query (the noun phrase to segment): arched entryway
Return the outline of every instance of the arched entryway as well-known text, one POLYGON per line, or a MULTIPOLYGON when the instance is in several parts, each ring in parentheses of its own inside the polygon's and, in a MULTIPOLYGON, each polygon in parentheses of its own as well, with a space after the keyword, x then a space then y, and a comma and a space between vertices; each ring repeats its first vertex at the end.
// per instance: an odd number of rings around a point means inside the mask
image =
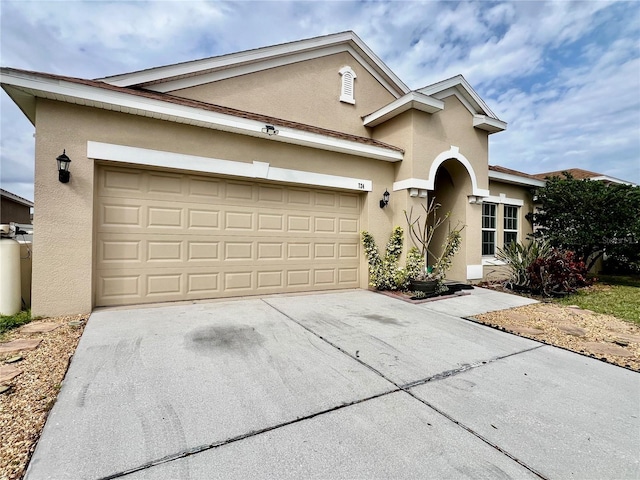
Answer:
MULTIPOLYGON (((460 228, 468 223, 467 213, 468 201, 468 196, 472 194, 473 189, 472 180, 466 167, 458 159, 450 158, 441 162, 435 172, 433 189, 428 192, 428 203, 434 198, 441 206, 437 213, 441 218, 450 212, 449 218, 436 232, 432 243, 435 255, 440 255, 442 251, 442 246, 449 231, 455 228, 460 228)), ((465 227, 462 233, 462 246, 454 258, 451 269, 447 273, 447 279, 461 281, 467 281, 467 263, 466 246, 468 241, 476 241, 468 237, 468 231, 465 227)), ((436 259, 430 258, 428 263, 432 264, 436 259)))

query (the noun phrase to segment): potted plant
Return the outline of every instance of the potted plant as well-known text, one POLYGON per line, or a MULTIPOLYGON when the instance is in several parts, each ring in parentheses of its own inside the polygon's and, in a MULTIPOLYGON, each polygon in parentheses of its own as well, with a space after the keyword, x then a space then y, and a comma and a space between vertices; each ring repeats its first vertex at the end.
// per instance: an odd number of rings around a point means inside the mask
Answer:
POLYGON ((465 226, 459 223, 452 229, 450 228, 442 247, 441 253, 437 256, 432 248, 433 237, 438 229, 443 226, 450 216, 450 212, 442 216, 437 215, 441 205, 433 198, 428 206, 420 205, 424 211, 424 218, 419 214, 414 220, 413 213, 413 208, 408 212, 404 211, 409 228, 409 235, 415 245, 407 253, 407 264, 406 269, 409 279, 409 288, 414 291, 422 291, 428 296, 438 294, 448 290, 443 281, 446 277, 446 271, 450 269, 453 258, 459 250, 461 243, 461 233, 465 226), (434 259, 432 264, 429 264, 429 256, 434 259))

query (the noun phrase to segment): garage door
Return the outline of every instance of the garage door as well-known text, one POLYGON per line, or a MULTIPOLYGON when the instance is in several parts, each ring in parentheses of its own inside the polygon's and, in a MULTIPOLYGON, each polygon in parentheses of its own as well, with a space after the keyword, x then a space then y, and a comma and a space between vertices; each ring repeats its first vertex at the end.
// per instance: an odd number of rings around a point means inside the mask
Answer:
POLYGON ((115 167, 103 165, 99 167, 96 206, 96 305, 101 306, 198 299, 256 294, 352 288, 359 287, 359 232, 360 196, 355 193, 294 187, 283 185, 115 167))

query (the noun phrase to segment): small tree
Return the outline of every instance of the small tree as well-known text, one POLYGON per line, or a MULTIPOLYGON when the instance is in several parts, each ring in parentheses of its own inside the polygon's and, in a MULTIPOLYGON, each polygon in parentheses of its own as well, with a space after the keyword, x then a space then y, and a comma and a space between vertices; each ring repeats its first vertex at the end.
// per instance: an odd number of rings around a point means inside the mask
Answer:
POLYGON ((640 239, 640 187, 623 184, 607 184, 601 181, 583 180, 574 179, 568 172, 564 172, 564 178, 556 177, 548 179, 545 186, 539 189, 536 193, 540 208, 531 216, 535 227, 534 237, 547 239, 552 246, 562 250, 573 251, 586 265, 589 270, 605 252, 607 255, 636 254, 640 249, 638 243, 640 239))
POLYGON ((454 228, 449 230, 442 247, 440 254, 436 254, 432 249, 432 242, 435 232, 450 218, 450 211, 443 216, 437 214, 441 206, 433 197, 428 206, 421 204, 424 214, 424 218, 419 214, 414 220, 412 207, 409 213, 404 212, 409 228, 409 235, 415 246, 410 249, 407 256, 407 273, 410 278, 417 279, 437 279, 441 284, 446 275, 446 271, 451 267, 453 258, 460 248, 462 238, 461 233, 465 226, 458 223, 454 228), (434 259, 433 264, 429 265, 428 261, 429 255, 434 259), (421 268, 417 269, 420 264, 421 268))

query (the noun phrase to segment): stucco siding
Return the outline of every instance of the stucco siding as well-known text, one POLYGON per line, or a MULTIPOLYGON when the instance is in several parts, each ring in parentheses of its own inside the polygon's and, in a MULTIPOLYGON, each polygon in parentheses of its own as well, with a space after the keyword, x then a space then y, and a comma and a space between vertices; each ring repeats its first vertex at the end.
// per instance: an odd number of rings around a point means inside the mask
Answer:
POLYGON ((362 123, 362 117, 393 101, 395 97, 385 88, 356 60, 348 52, 344 52, 252 73, 215 82, 170 92, 173 95, 303 123, 341 132, 367 137, 371 134, 362 123), (355 105, 340 101, 341 77, 338 70, 347 65, 353 69, 357 77, 354 82, 355 105))
POLYGON ((488 133, 472 127, 473 116, 455 96, 444 99, 445 109, 432 115, 415 110, 414 133, 414 146, 413 177, 418 178, 427 178, 428 173, 434 159, 443 152, 450 150, 451 146, 459 147, 459 151, 470 163, 476 176, 478 188, 487 188, 488 180, 487 166, 488 162, 488 133))
MULTIPOLYGON (((369 230, 380 243, 385 242, 395 222, 391 210, 380 209, 378 203, 384 191, 392 185, 395 167, 391 163, 286 144, 279 142, 146 118, 50 101, 39 101, 37 113, 35 194, 37 207, 34 224, 38 234, 34 240, 33 287, 33 311, 35 315, 52 315, 90 311, 94 304, 93 287, 95 260, 94 243, 94 179, 95 161, 87 158, 87 140, 243 162, 261 161, 282 168, 371 179, 374 190, 363 196, 361 228, 369 230), (58 183, 55 159, 64 149, 71 160, 71 181, 67 184, 58 183)), ((366 262, 361 260, 361 287, 366 287, 366 262)))

